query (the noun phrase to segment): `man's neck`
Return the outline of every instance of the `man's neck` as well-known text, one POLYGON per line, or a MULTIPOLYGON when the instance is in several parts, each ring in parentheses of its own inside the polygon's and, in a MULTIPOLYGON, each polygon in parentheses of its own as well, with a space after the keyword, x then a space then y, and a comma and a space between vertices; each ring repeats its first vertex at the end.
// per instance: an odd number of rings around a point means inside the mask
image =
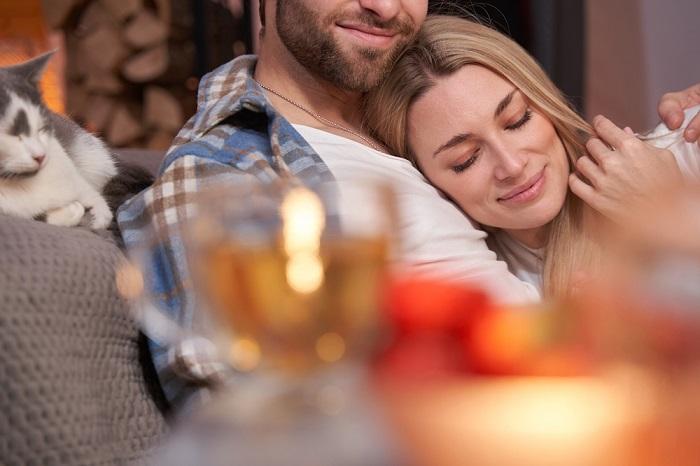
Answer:
MULTIPOLYGON (((309 111, 340 125, 356 130, 361 127, 361 94, 357 92, 349 92, 339 89, 330 83, 311 73, 294 59, 289 52, 279 52, 263 47, 259 56, 254 75, 255 80, 309 111)), ((300 108, 269 92, 268 98, 278 111, 292 123, 316 127, 324 127, 323 123, 316 118, 300 108)))

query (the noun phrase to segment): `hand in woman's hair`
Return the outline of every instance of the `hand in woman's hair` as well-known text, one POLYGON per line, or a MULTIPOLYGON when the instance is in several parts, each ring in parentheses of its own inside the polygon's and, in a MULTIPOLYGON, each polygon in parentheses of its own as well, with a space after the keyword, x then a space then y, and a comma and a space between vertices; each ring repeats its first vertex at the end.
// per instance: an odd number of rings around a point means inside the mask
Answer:
MULTIPOLYGON (((659 116, 669 129, 676 129, 680 127, 684 120, 683 110, 691 107, 700 104, 700 83, 678 92, 671 92, 664 95, 659 102, 658 109, 659 116)), ((698 113, 690 122, 684 133, 684 138, 689 142, 697 142, 700 146, 700 113, 698 113)))
POLYGON ((605 117, 599 116, 592 121, 597 136, 590 139, 586 145, 589 155, 577 159, 576 172, 570 175, 569 184, 571 191, 594 209, 613 221, 624 222, 633 205, 646 202, 652 199, 665 189, 682 182, 682 177, 674 156, 670 151, 651 146, 639 140, 632 134, 618 127, 605 117))

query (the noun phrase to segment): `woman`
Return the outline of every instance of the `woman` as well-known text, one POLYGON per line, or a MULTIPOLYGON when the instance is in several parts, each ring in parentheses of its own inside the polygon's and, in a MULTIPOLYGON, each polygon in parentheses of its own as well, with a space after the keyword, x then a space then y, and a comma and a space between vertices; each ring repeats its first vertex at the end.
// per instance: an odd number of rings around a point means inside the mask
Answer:
MULTIPOLYGON (((592 233, 596 217, 602 214, 620 220, 631 199, 656 192, 663 182, 676 182, 680 175, 673 153, 665 150, 645 148, 639 151, 640 141, 603 118, 597 118, 593 128, 571 109, 560 92, 532 58, 509 38, 485 26, 461 18, 437 16, 427 19, 415 44, 403 54, 388 79, 367 97, 366 123, 393 153, 401 154, 413 161, 428 179, 474 219, 491 232, 489 244, 520 278, 542 287, 546 296, 566 294, 577 273, 592 266, 601 253, 592 233), (595 135, 599 135, 619 150, 613 152, 595 135), (642 156, 630 156, 633 152, 643 152, 642 156)), ((700 173, 699 158, 689 168, 700 173)))

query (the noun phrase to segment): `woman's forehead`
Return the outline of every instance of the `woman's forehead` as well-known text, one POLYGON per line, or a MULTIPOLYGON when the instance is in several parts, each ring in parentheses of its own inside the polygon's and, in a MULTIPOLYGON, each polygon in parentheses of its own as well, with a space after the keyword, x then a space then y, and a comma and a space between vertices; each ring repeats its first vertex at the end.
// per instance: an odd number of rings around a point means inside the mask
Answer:
MULTIPOLYGON (((516 86, 500 75, 480 65, 466 65, 450 75, 437 78, 430 90, 414 102, 412 112, 416 117, 425 113, 436 115, 444 113, 453 113, 457 110, 467 109, 476 113, 493 113, 500 102, 515 90, 516 86)), ((516 96, 521 94, 516 92, 516 96)))

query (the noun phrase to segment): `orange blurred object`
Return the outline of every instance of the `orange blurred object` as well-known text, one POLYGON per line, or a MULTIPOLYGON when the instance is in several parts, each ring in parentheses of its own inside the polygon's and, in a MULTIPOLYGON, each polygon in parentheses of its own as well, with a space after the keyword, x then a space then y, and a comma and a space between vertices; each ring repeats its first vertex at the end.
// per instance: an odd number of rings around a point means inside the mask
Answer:
POLYGON ((387 287, 385 306, 395 330, 391 344, 381 356, 377 367, 382 375, 398 378, 421 379, 449 374, 508 375, 531 375, 570 376, 590 373, 591 363, 588 353, 582 349, 576 336, 571 331, 573 318, 561 308, 541 304, 528 306, 496 307, 486 293, 474 286, 419 277, 397 279, 387 287))
POLYGON ((492 375, 574 376, 591 373, 592 362, 587 351, 581 346, 576 335, 570 333, 558 323, 562 318, 557 309, 541 305, 537 307, 495 309, 477 320, 463 340, 464 348, 468 357, 470 371, 477 374, 492 375))
MULTIPOLYGON (((61 47, 61 40, 60 35, 49 33, 45 23, 41 0, 0 0, 0 66, 6 66, 20 63, 53 49, 61 47)), ((50 61, 41 83, 41 87, 44 99, 50 109, 59 113, 64 113, 65 109, 62 76, 61 51, 50 61)))

